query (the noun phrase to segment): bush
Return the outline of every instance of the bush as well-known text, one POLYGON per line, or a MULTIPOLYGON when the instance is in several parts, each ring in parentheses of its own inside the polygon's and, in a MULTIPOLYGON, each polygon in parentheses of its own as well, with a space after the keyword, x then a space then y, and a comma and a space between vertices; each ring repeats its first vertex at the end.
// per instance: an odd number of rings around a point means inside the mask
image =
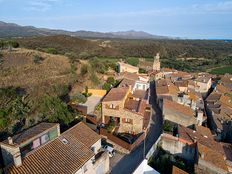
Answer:
POLYGON ((102 87, 102 89, 105 89, 103 90, 109 91, 111 88, 111 84, 107 83, 104 83, 102 87))
POLYGON ((47 53, 52 54, 58 54, 58 53, 57 49, 53 48, 46 48, 43 50, 47 53))
POLYGON ((126 58, 126 62, 131 65, 133 66, 137 66, 139 63, 139 59, 137 58, 132 58, 134 57, 130 58, 126 58))
POLYGON ((0 66, 2 64, 4 60, 3 59, 3 55, 4 54, 0 53, 0 66))
POLYGON ((98 78, 95 73, 92 73, 90 77, 91 82, 95 85, 99 85, 100 82, 98 78))
POLYGON ((115 84, 115 80, 114 77, 108 77, 107 79, 107 83, 114 85, 115 84))
POLYGON ((169 121, 165 120, 163 126, 163 130, 167 132, 172 132, 173 131, 173 127, 171 123, 169 121))
POLYGON ((82 93, 78 92, 78 93, 74 95, 71 99, 72 102, 81 103, 85 103, 87 100, 86 95, 85 97, 82 93))
POLYGON ((81 75, 83 76, 88 73, 89 69, 89 66, 87 64, 83 64, 85 65, 82 65, 81 70, 81 75))
POLYGON ((40 55, 36 54, 35 56, 34 54, 33 60, 35 64, 39 64, 44 60, 40 55))
POLYGON ((107 70, 108 72, 108 67, 109 67, 106 62, 102 62, 100 61, 96 58, 95 58, 91 60, 90 59, 90 64, 93 70, 97 71, 96 72, 104 74, 107 70))
POLYGON ((139 73, 146 73, 146 70, 145 70, 141 68, 139 68, 139 73))

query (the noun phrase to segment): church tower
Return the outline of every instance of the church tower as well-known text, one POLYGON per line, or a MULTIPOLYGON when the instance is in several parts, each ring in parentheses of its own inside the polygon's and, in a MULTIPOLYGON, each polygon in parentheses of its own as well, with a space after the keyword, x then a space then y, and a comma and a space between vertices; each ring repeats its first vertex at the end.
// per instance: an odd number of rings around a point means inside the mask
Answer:
POLYGON ((153 67, 153 71, 160 71, 160 55, 158 52, 154 58, 153 67))

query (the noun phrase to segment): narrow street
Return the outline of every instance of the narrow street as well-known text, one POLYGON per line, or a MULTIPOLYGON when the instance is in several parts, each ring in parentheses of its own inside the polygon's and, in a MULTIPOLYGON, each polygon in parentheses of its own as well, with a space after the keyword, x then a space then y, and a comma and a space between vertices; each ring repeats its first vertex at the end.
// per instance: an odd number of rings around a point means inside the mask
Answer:
MULTIPOLYGON (((150 103, 152 107, 152 119, 149 131, 145 141, 145 148, 146 154, 152 146, 156 141, 160 135, 162 131, 162 115, 160 110, 158 106, 155 101, 156 101, 155 88, 155 84, 156 83, 152 82, 150 84, 150 103)), ((144 140, 134 151, 129 154, 124 156, 113 168, 111 172, 111 174, 129 174, 133 172, 136 168, 142 161, 144 157, 144 140)))

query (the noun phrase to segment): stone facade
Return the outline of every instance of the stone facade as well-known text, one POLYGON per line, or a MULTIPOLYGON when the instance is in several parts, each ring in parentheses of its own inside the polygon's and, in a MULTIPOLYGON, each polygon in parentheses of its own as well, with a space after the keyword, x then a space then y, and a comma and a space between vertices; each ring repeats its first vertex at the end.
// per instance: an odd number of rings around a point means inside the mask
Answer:
POLYGON ((153 71, 160 71, 160 56, 158 52, 157 54, 154 58, 153 67, 153 71))
POLYGON ((124 101, 111 101, 107 102, 102 102, 102 122, 105 124, 107 124, 107 119, 108 121, 110 117, 115 119, 119 126, 118 132, 127 132, 137 134, 142 132, 143 130, 143 116, 135 112, 134 112, 124 109, 124 101), (110 106, 113 106, 113 108, 110 108, 110 106))

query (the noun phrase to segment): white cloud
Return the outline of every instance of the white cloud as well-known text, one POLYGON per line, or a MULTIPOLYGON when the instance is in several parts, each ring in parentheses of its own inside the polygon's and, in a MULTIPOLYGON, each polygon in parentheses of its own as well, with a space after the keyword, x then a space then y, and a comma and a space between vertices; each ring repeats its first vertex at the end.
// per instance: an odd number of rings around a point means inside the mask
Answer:
POLYGON ((46 11, 51 9, 54 4, 59 2, 62 0, 32 0, 34 1, 29 1, 27 7, 26 5, 25 10, 30 11, 46 11))

